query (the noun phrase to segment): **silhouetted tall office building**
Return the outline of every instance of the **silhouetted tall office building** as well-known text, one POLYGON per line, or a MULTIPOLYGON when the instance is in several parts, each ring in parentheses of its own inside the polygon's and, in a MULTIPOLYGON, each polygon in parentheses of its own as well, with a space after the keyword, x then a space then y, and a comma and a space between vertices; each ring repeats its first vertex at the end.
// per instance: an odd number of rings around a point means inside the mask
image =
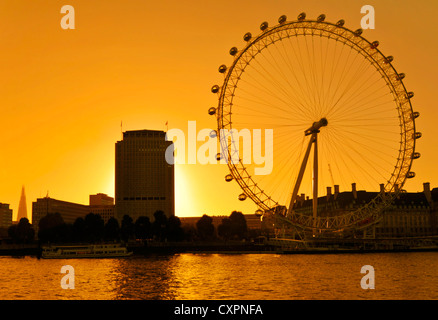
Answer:
POLYGON ((170 141, 166 141, 166 135, 164 131, 144 130, 138 130, 136 131, 127 131, 123 133, 123 140, 116 143, 115 150, 115 197, 116 215, 120 222, 125 214, 129 215, 134 221, 140 216, 147 216, 153 221, 153 214, 158 210, 162 210, 168 217, 174 215, 175 210, 174 205, 174 166, 167 163, 165 157, 165 153, 168 146, 173 143, 170 141))
POLYGON ((21 219, 22 218, 27 218, 28 220, 27 209, 27 205, 26 200, 25 189, 23 185, 20 199, 18 211, 17 216, 17 221, 18 223, 21 219))

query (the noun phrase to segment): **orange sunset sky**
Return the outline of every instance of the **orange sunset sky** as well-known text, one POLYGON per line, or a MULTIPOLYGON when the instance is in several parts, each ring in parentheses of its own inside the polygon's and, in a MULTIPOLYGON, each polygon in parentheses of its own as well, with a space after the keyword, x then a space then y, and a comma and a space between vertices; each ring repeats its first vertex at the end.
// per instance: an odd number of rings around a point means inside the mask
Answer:
MULTIPOLYGON (((303 10, 311 19, 323 12, 332 23, 344 18, 347 27, 354 30, 360 27, 361 7, 367 4, 375 7, 375 30, 364 30, 363 36, 371 41, 378 39, 382 53, 393 56, 395 69, 406 74, 404 82, 408 90, 414 92, 413 109, 421 114, 416 123, 423 136, 418 142, 416 150, 423 156, 413 163, 417 177, 408 181, 405 187, 408 191, 421 191, 423 182, 430 182, 432 187, 438 187, 437 157, 438 109, 436 101, 438 66, 438 29, 436 21, 438 2, 433 0, 377 1, 327 0, 323 1, 273 0, 223 0, 219 1, 201 0, 184 1, 114 0, 98 1, 76 0, 0 0, 0 126, 0 202, 10 204, 16 218, 22 185, 26 188, 28 214, 30 218, 32 201, 45 196, 67 201, 88 204, 88 195, 102 192, 114 197, 114 150, 116 141, 121 139, 121 121, 124 131, 144 129, 165 130, 167 120, 169 128, 180 128, 187 132, 187 122, 197 120, 197 129, 216 127, 215 118, 207 114, 208 107, 217 106, 217 96, 210 92, 211 85, 220 84, 223 77, 217 71, 219 64, 231 64, 230 47, 244 47, 243 35, 247 32, 258 34, 260 23, 266 20, 273 26, 283 13, 292 21, 303 10), (63 30, 60 25, 62 5, 74 6, 76 30, 63 30)), ((186 165, 176 165, 176 216, 229 215, 233 209, 253 214, 255 208, 249 201, 241 202, 236 198, 241 191, 236 183, 226 183, 223 178, 228 172, 226 165, 186 165)))

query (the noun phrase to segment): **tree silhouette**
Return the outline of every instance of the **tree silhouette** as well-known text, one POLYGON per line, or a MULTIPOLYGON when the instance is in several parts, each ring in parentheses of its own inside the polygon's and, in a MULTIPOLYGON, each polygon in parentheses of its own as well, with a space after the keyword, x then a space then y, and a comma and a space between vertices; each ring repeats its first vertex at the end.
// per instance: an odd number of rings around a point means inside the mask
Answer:
POLYGON ((103 239, 104 233, 104 222, 100 215, 98 214, 90 213, 85 216, 84 222, 85 220, 85 229, 86 239, 91 242, 101 241, 103 239))
POLYGON ((232 223, 229 217, 225 217, 227 218, 223 218, 221 223, 218 227, 217 229, 218 235, 224 239, 228 239, 231 237, 232 233, 232 223))
POLYGON ((119 240, 120 234, 120 229, 119 224, 117 219, 113 217, 111 217, 107 222, 104 227, 104 236, 105 240, 116 241, 114 240, 119 240))
POLYGON ((34 240, 35 234, 35 232, 32 226, 27 218, 21 218, 18 224, 17 225, 13 225, 8 228, 8 235, 17 243, 28 243, 34 240))
POLYGON ((239 239, 243 239, 246 236, 247 232, 247 225, 246 220, 242 212, 238 211, 233 211, 230 216, 229 218, 231 223, 231 235, 239 239))
POLYGON ((197 238, 197 231, 195 226, 191 224, 185 224, 181 226, 184 240, 191 241, 197 238))
POLYGON ((73 238, 75 242, 81 242, 86 240, 85 220, 81 217, 78 217, 73 224, 73 238))
POLYGON ((64 221, 61 215, 57 212, 55 213, 49 213, 40 220, 38 226, 39 226, 38 237, 42 242, 58 242, 62 241, 63 236, 62 231, 62 226, 65 225, 64 221))
POLYGON ((149 238, 151 237, 151 233, 152 227, 149 217, 145 216, 139 216, 135 222, 134 229, 136 239, 140 239, 144 240, 149 238))
POLYGON ((134 226, 133 219, 128 215, 124 215, 122 219, 120 231, 120 235, 122 240, 126 242, 134 236, 134 226))
POLYGON ((160 241, 164 241, 166 239, 167 235, 166 231, 167 227, 167 218, 163 211, 161 210, 157 210, 154 214, 154 221, 152 224, 152 232, 155 238, 160 241))
POLYGON ((167 236, 170 241, 182 241, 184 238, 184 232, 181 226, 181 222, 179 218, 176 216, 170 216, 167 220, 167 236))
POLYGON ((214 230, 214 225, 212 224, 213 220, 212 218, 205 214, 197 221, 196 226, 199 237, 203 240, 210 240, 214 237, 214 233, 215 229, 214 230))
POLYGON ((8 234, 9 238, 10 238, 14 240, 15 240, 16 236, 16 233, 17 225, 12 225, 10 226, 9 226, 8 230, 8 234))

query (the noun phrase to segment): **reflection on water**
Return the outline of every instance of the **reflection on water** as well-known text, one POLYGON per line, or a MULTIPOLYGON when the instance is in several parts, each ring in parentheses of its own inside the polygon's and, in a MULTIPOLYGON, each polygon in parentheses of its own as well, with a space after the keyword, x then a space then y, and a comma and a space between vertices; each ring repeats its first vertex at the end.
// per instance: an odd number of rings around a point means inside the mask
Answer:
POLYGON ((136 256, 125 259, 93 259, 41 260, 31 257, 20 258, 0 257, 0 299, 106 299, 158 299, 162 300, 175 299, 181 300, 214 299, 288 300, 293 299, 438 299, 438 252, 416 253, 315 255, 239 254, 191 254, 136 256), (365 290, 361 288, 360 281, 363 276, 360 272, 362 265, 372 265, 375 270, 375 290, 365 290), (65 290, 61 288, 60 281, 63 276, 60 272, 62 265, 72 265, 75 270, 75 289, 65 290))

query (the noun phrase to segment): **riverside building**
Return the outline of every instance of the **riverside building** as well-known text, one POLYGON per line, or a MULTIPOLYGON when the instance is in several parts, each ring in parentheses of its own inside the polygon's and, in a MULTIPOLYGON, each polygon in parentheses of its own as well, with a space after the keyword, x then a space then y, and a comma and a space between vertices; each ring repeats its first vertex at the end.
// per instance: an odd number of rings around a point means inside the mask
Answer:
POLYGON ((12 209, 9 208, 9 204, 4 203, 0 203, 0 228, 8 228, 12 223, 12 216, 13 212, 12 209))
POLYGON ((134 221, 140 216, 147 216, 152 222, 154 219, 154 213, 159 210, 163 211, 167 218, 175 214, 174 202, 174 165, 168 164, 165 158, 165 153, 168 146, 173 143, 170 141, 166 141, 166 133, 162 131, 148 130, 123 131, 123 140, 116 143, 115 150, 115 200, 116 216, 120 222, 124 215, 129 215, 134 221))
MULTIPOLYGON (((438 187, 431 190, 429 183, 423 183, 423 191, 419 192, 409 192, 401 191, 388 207, 383 210, 381 220, 371 228, 372 237, 379 238, 423 237, 428 236, 438 235, 438 187)), ((336 184, 333 193, 331 187, 327 187, 327 195, 318 198, 318 213, 322 216, 329 216, 340 215, 348 212, 353 211, 371 201, 379 193, 355 189, 357 184, 353 183, 350 191, 345 191, 341 192, 336 184)), ((302 194, 298 198, 295 210, 312 216, 312 199, 302 194)))
POLYGON ((106 224, 107 220, 114 216, 114 199, 104 194, 100 193, 98 194, 89 196, 89 205, 80 204, 51 198, 47 196, 43 198, 39 198, 34 202, 32 204, 32 223, 37 235, 38 233, 39 225, 39 221, 48 214, 52 214, 59 213, 65 224, 73 224, 77 218, 84 218, 88 213, 99 214, 106 224))
POLYGON ((105 223, 111 218, 115 216, 115 211, 114 198, 102 193, 97 193, 99 194, 91 195, 89 197, 89 211, 92 213, 100 215, 104 222, 105 223))
POLYGON ((34 202, 32 204, 32 224, 35 230, 36 236, 38 233, 40 220, 48 214, 52 214, 59 213, 65 223, 69 224, 73 224, 78 217, 84 218, 90 211, 89 206, 55 199, 48 197, 39 198, 34 202))

